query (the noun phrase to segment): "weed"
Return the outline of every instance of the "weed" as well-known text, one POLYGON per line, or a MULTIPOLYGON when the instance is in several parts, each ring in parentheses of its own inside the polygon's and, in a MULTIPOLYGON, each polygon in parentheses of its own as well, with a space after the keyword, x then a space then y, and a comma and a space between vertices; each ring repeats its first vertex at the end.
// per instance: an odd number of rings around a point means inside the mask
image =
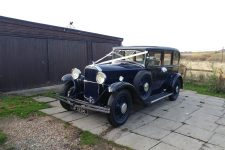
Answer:
POLYGON ((6 134, 4 133, 0 130, 0 145, 4 144, 6 142, 7 138, 6 134))
POLYGON ((67 128, 71 125, 67 122, 64 123, 64 128, 67 128))
POLYGON ((93 145, 98 144, 100 140, 98 139, 100 138, 95 135, 87 131, 85 131, 81 133, 80 137, 80 141, 82 145, 93 145))
POLYGON ((220 93, 225 93, 225 81, 220 74, 219 78, 214 71, 214 73, 210 76, 209 81, 209 90, 213 92, 220 93))

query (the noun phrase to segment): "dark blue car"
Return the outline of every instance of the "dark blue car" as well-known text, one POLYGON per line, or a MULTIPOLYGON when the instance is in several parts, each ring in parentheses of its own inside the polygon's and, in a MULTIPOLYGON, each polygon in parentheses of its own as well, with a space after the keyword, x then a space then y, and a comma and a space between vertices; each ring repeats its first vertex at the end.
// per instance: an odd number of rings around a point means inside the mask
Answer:
POLYGON ((114 47, 111 53, 93 63, 93 64, 86 66, 84 71, 84 75, 82 75, 80 70, 76 68, 73 69, 71 74, 63 75, 62 80, 65 84, 59 98, 62 107, 70 111, 74 110, 85 113, 89 110, 107 113, 110 124, 116 127, 125 123, 128 118, 131 111, 134 101, 137 101, 147 105, 168 97, 172 101, 176 100, 179 94, 179 90, 183 87, 183 81, 181 76, 178 72, 180 56, 180 52, 176 48, 149 46, 142 46, 138 47, 134 46, 132 47, 114 47))

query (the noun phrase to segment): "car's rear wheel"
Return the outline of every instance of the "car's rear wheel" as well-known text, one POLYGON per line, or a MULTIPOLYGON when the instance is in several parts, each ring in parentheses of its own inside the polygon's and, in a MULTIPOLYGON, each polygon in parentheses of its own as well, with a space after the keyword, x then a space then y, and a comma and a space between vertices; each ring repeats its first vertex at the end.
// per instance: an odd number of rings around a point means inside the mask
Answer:
POLYGON ((180 82, 181 81, 177 80, 172 88, 172 92, 174 93, 170 96, 169 95, 169 100, 174 101, 178 98, 180 89, 180 82))
MULTIPOLYGON (((74 90, 74 84, 71 82, 69 82, 65 84, 60 94, 61 96, 68 97, 73 97, 74 93, 75 88, 74 90)), ((60 100, 60 103, 63 108, 69 111, 73 110, 72 109, 72 106, 67 103, 65 103, 65 102, 60 100)))
POLYGON ((132 105, 132 97, 129 91, 125 89, 118 92, 113 93, 110 97, 108 103, 108 104, 110 108, 110 114, 108 114, 108 120, 112 126, 117 127, 125 123, 127 120, 131 111, 132 105))

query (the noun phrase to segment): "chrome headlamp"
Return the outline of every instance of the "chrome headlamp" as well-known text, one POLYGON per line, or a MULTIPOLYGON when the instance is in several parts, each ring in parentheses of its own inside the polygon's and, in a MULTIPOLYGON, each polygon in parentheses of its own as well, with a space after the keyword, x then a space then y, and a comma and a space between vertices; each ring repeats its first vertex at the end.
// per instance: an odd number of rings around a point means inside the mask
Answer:
POLYGON ((72 74, 71 72, 73 79, 76 79, 80 76, 81 72, 79 69, 75 68, 73 69, 72 70, 72 74))
POLYGON ((99 84, 103 84, 104 83, 106 79, 106 75, 102 72, 98 72, 96 78, 97 83, 99 84))

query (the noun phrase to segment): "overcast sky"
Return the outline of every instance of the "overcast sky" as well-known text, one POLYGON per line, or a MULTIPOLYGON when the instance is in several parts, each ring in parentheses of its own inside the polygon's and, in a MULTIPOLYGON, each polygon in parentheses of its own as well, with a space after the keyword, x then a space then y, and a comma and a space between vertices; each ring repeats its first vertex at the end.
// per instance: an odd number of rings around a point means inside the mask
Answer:
POLYGON ((69 22, 73 21, 76 29, 124 38, 123 45, 146 45, 169 46, 178 48, 182 51, 211 50, 217 50, 225 46, 225 0, 135 0, 64 0, 39 0, 35 1, 29 0, 1 0, 0 7, 0 15, 15 18, 64 27, 68 26, 69 22))

